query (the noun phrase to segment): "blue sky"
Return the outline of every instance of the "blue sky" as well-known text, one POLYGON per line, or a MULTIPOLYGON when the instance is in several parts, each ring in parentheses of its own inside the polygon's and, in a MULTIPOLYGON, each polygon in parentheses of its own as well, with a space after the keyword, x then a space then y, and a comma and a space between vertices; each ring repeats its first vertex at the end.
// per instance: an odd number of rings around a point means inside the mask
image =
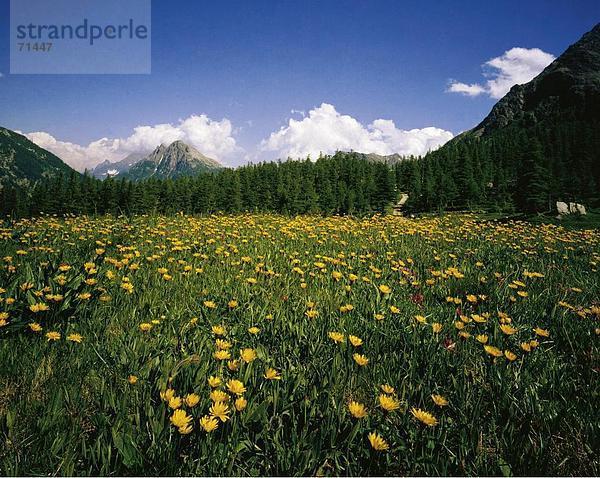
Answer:
MULTIPOLYGON (((458 2, 454 1, 261 1, 183 2, 152 1, 152 73, 148 75, 9 75, 8 47, 0 50, 0 125, 28 133, 43 132, 57 140, 84 147, 100 138, 129 138, 138 125, 170 124, 174 132, 189 117, 201 117, 183 125, 197 147, 205 145, 207 150, 232 166, 250 159, 272 159, 287 152, 301 152, 333 146, 319 132, 327 133, 330 118, 335 116, 332 128, 343 128, 349 145, 378 148, 380 136, 391 137, 385 148, 402 147, 408 139, 400 131, 433 127, 456 134, 477 124, 497 100, 487 91, 469 95, 447 92, 451 80, 485 86, 482 64, 514 48, 537 49, 556 57, 600 20, 600 7, 597 1, 458 2), (303 114, 291 111, 314 112, 315 124, 302 123, 303 114), (222 151, 209 141, 219 141, 220 135, 231 145, 222 151), (215 135, 208 141, 203 137, 214 128, 215 135), (292 143, 299 134, 303 139, 300 145, 292 143), (297 122, 290 131, 290 117, 297 122), (286 130, 271 138, 282 126, 286 130)), ((9 45, 9 1, 0 0, 0 42, 9 45)), ((99 162, 99 152, 89 162, 99 162)), ((122 155, 126 149, 117 149, 115 153, 122 155)))

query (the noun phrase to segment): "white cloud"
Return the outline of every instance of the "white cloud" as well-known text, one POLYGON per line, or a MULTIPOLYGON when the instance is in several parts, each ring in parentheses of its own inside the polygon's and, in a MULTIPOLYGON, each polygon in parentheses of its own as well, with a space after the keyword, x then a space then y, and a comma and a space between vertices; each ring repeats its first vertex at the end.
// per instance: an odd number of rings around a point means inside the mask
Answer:
POLYGON ((493 98, 498 99, 502 97, 516 84, 528 83, 556 58, 552 55, 537 48, 531 49, 516 47, 507 51, 501 56, 493 58, 483 65, 484 75, 488 80, 482 84, 478 83, 470 84, 454 81, 450 82, 447 92, 458 93, 469 96, 475 96, 486 94, 493 98))
POLYGON ((486 89, 482 86, 478 84, 469 84, 458 82, 452 82, 448 88, 448 92, 460 93, 469 96, 476 96, 485 93, 486 89))
POLYGON ((205 115, 193 115, 174 124, 169 123, 135 127, 131 135, 125 138, 101 138, 86 145, 82 145, 58 140, 46 132, 33 132, 25 134, 28 138, 39 146, 49 150, 58 156, 75 169, 82 171, 86 168, 90 169, 104 160, 114 162, 122 159, 130 153, 151 151, 160 144, 169 144, 174 141, 181 140, 191 145, 207 156, 223 161, 228 157, 241 150, 233 136, 234 132, 231 122, 226 118, 219 121, 212 120, 205 115))
POLYGON ((262 151, 276 152, 279 157, 303 158, 310 154, 314 159, 319 153, 330 154, 338 150, 347 150, 384 155, 396 153, 403 155, 421 155, 440 146, 453 137, 453 133, 434 127, 427 127, 422 129, 402 130, 397 128, 392 120, 378 119, 365 126, 351 116, 338 113, 333 105, 324 103, 310 111, 307 116, 300 120, 289 119, 288 124, 262 141, 260 147, 262 151))

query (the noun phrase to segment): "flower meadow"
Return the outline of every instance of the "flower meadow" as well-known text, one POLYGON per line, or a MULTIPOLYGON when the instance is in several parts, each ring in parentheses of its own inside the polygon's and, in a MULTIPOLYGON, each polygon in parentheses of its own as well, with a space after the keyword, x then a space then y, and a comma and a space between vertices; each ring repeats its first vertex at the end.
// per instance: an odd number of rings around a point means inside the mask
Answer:
POLYGON ((38 217, 0 225, 0 462, 2 474, 119 475, 439 475, 600 474, 599 352, 600 330, 600 230, 571 230, 555 225, 483 220, 474 215, 431 216, 414 219, 392 216, 363 218, 244 214, 236 215, 149 217, 38 217))

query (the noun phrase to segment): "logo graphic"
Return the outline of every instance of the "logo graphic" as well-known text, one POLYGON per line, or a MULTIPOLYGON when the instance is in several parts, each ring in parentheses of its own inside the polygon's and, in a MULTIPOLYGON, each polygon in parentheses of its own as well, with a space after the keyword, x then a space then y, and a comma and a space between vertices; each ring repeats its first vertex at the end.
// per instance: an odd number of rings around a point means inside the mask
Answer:
POLYGON ((10 74, 149 74, 151 70, 151 0, 52 0, 10 0, 10 74))

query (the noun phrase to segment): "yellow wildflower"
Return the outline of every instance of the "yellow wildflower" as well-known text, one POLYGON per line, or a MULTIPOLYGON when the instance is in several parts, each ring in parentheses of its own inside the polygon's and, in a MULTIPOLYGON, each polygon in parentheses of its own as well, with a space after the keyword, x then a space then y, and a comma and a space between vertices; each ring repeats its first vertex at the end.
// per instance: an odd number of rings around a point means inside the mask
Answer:
POLYGON ((364 405, 360 403, 355 401, 351 401, 348 405, 348 409, 351 414, 353 417, 358 419, 363 418, 367 415, 366 409, 364 405))
POLYGON ((380 451, 384 451, 389 449, 389 445, 388 444, 379 434, 375 432, 372 432, 368 434, 368 438, 372 448, 375 450, 380 451))
POLYGON ((420 409, 412 407, 410 411, 413 416, 418 420, 424 424, 428 426, 434 426, 438 424, 437 419, 430 413, 420 409))

